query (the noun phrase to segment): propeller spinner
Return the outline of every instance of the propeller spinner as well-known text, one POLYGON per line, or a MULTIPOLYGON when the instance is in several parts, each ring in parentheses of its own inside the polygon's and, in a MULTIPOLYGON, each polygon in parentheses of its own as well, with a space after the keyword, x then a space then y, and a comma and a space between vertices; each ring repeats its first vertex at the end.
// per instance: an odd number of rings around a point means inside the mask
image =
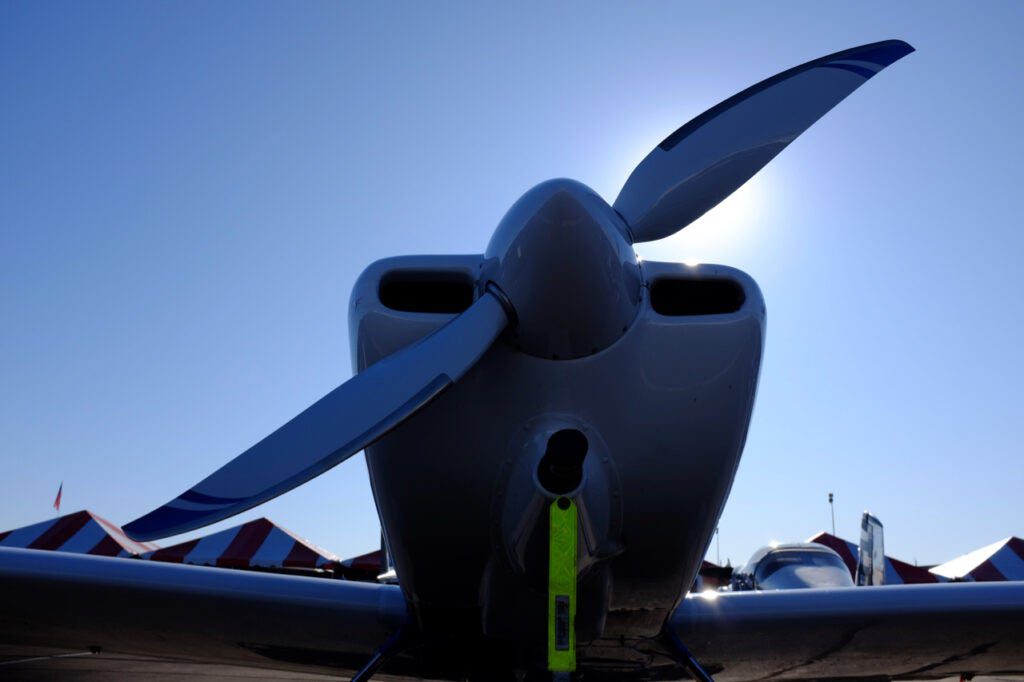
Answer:
POLYGON ((753 86, 706 111, 670 135, 636 167, 612 207, 586 186, 571 180, 552 180, 530 190, 507 212, 490 241, 477 280, 478 298, 470 307, 436 332, 365 369, 189 490, 123 528, 132 539, 145 541, 182 533, 220 521, 269 500, 317 476, 372 444, 426 405, 465 374, 508 327, 510 343, 523 352, 557 361, 579 358, 610 347, 628 328, 639 310, 643 282, 632 243, 662 239, 684 228, 737 189, 820 117, 883 68, 914 50, 903 41, 885 41, 847 50, 803 64, 753 86))

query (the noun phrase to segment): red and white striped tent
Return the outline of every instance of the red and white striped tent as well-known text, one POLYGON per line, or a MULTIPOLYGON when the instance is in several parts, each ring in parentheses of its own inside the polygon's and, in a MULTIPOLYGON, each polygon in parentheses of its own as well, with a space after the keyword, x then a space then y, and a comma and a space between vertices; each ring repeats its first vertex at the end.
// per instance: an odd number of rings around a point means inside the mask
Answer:
POLYGON ((715 590, 727 586, 729 583, 733 570, 731 566, 721 566, 703 559, 698 572, 699 581, 696 588, 701 591, 706 589, 715 590))
POLYGON ((1024 580, 1024 540, 1016 537, 1010 537, 968 553, 932 568, 930 572, 943 579, 962 581, 1007 581, 1024 580))
POLYGON ((136 557, 156 549, 156 545, 136 542, 127 537, 121 528, 88 510, 77 512, 17 529, 0 533, 0 547, 10 547, 49 550, 107 556, 136 557))
POLYGON ((261 518, 223 531, 168 547, 146 554, 144 558, 155 561, 235 568, 331 568, 339 561, 339 557, 314 545, 284 529, 265 518, 261 518))
POLYGON ((381 548, 370 552, 342 560, 339 564, 338 569, 344 577, 351 580, 377 582, 377 577, 386 571, 384 552, 381 548))
MULTIPOLYGON (((889 585, 898 584, 910 584, 944 582, 945 578, 930 572, 925 568, 917 566, 886 556, 885 561, 885 583, 889 585)), ((856 571, 859 553, 859 545, 826 532, 821 532, 808 540, 831 548, 839 554, 850 571, 852 577, 856 578, 856 571)))

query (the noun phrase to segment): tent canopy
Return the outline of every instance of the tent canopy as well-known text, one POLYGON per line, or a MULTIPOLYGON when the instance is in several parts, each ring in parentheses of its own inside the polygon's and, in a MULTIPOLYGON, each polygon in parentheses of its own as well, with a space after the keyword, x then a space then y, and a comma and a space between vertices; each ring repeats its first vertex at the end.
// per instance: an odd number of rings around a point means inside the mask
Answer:
POLYGON ((154 561, 237 568, 330 568, 340 560, 337 556, 312 544, 265 518, 261 518, 223 531, 151 552, 143 557, 154 561))
POLYGON ((1016 537, 1009 537, 958 557, 932 568, 931 572, 946 579, 966 581, 991 581, 1024 580, 1024 540, 1016 537))
MULTIPOLYGON (((942 582, 944 578, 937 576, 926 569, 886 556, 885 561, 885 584, 913 584, 942 582)), ((808 541, 824 545, 836 551, 842 558, 850 572, 852 577, 856 578, 856 574, 859 552, 859 545, 826 532, 822 532, 812 537, 808 541)))
POLYGON ((157 545, 136 542, 127 537, 121 528, 88 510, 83 510, 20 528, 0 533, 0 546, 7 547, 61 551, 106 556, 138 556, 156 549, 157 545))

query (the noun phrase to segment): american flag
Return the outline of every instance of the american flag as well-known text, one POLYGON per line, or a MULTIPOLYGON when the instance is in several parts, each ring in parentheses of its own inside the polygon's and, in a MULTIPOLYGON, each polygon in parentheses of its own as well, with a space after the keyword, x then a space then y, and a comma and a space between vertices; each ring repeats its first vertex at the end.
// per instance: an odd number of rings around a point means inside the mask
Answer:
POLYGON ((62 491, 63 483, 61 482, 55 499, 53 505, 54 508, 59 514, 62 495, 62 491))

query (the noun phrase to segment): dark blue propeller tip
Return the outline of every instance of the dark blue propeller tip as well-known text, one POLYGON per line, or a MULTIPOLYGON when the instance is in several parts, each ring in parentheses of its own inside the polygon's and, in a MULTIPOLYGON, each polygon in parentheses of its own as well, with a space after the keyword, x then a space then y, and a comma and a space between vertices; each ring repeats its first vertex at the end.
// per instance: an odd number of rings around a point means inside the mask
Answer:
POLYGON ((810 61, 768 78, 719 103, 688 122, 668 136, 634 169, 613 205, 627 223, 635 242, 651 241, 670 236, 698 218, 740 187, 791 142, 847 96, 881 70, 914 50, 909 44, 898 40, 889 40, 845 50, 810 61))

